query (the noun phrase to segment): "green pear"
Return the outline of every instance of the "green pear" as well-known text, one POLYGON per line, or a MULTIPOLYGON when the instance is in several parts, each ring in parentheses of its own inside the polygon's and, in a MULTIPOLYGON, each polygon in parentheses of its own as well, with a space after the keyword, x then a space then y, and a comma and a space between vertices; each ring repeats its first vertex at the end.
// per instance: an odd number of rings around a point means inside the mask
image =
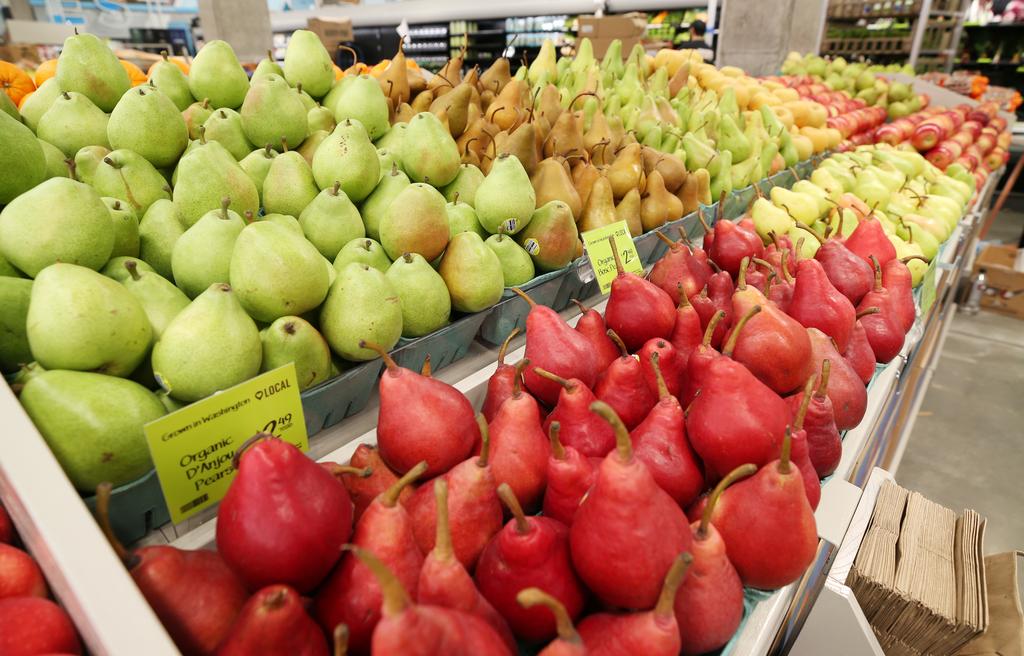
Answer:
POLYGON ((249 79, 229 44, 221 40, 214 40, 206 43, 193 60, 188 77, 190 92, 195 99, 208 99, 214 109, 240 107, 249 88, 249 79))
POLYGON ((398 155, 401 151, 401 145, 408 127, 408 123, 404 122, 398 122, 391 126, 390 130, 374 140, 375 146, 379 149, 386 149, 398 155))
POLYGON ((288 229, 297 235, 304 236, 302 228, 298 220, 294 216, 272 213, 258 217, 258 221, 263 221, 275 223, 288 229))
MULTIPOLYGON (((911 225, 916 225, 931 234, 937 241, 936 246, 946 240, 952 232, 941 218, 936 217, 910 213, 903 216, 901 220, 904 224, 911 225)), ((924 245, 921 249, 924 250, 924 245)))
POLYGON ((57 177, 70 177, 71 173, 68 163, 68 158, 55 146, 39 138, 39 144, 43 151, 46 164, 46 179, 57 177))
POLYGON ((386 272, 391 267, 391 262, 379 242, 369 238, 356 238, 345 244, 339 252, 333 263, 333 267, 336 272, 341 272, 349 263, 357 263, 370 266, 382 272, 386 272))
POLYGON ((19 271, 0 254, 0 277, 9 277, 20 278, 25 276, 19 271))
POLYGON ((362 219, 365 226, 366 236, 376 240, 380 240, 380 225, 391 203, 400 192, 410 185, 409 177, 395 165, 383 176, 369 196, 363 202, 361 208, 362 219))
POLYGON ((83 147, 93 145, 109 147, 107 132, 108 115, 101 110, 84 95, 66 91, 61 93, 39 121, 37 128, 37 137, 57 146, 67 157, 72 157, 83 147))
MULTIPOLYGON (((313 99, 310 95, 303 90, 300 82, 291 92, 299 99, 303 106, 304 110, 308 114, 309 111, 317 107, 318 105, 317 101, 313 99)), ((333 111, 328 110, 331 115, 333 116, 333 111)))
POLYGON ((475 164, 460 164, 456 177, 441 190, 446 200, 452 203, 456 198, 474 208, 476 192, 486 177, 475 164))
POLYGON ((284 76, 290 85, 295 86, 301 84, 304 90, 314 98, 320 98, 326 95, 334 82, 334 72, 331 58, 320 39, 316 34, 307 30, 295 30, 289 39, 283 66, 284 76))
POLYGON ((532 279, 535 274, 534 264, 528 252, 507 235, 499 234, 488 237, 484 243, 496 254, 501 264, 505 287, 513 287, 521 285, 532 279))
POLYGON ((343 246, 354 239, 364 237, 366 232, 358 210, 341 189, 341 184, 336 182, 333 186, 323 190, 312 199, 299 215, 299 222, 306 237, 326 259, 333 261, 343 246))
POLYGON ((33 378, 46 371, 36 362, 32 361, 21 365, 16 372, 10 379, 11 383, 23 385, 33 378))
POLYGON ((241 117, 238 112, 227 108, 223 108, 215 111, 203 125, 205 140, 219 142, 232 156, 236 161, 242 159, 254 149, 254 145, 250 142, 243 127, 241 117))
POLYGON ((120 199, 128 204, 140 215, 145 213, 153 203, 159 200, 170 200, 171 196, 170 189, 161 173, 148 161, 138 154, 130 150, 122 149, 108 153, 97 165, 92 176, 92 185, 101 195, 120 199))
POLYGON ((191 301, 182 291, 169 281, 155 272, 141 270, 134 261, 129 260, 124 263, 124 268, 129 274, 120 282, 141 304, 150 322, 155 340, 159 339, 174 317, 187 307, 191 301))
POLYGON ((263 148, 255 150, 239 161, 239 165, 246 173, 253 182, 258 192, 262 205, 263 193, 263 184, 269 171, 270 167, 278 153, 272 149, 269 144, 263 148))
POLYGON ((22 122, 22 118, 17 107, 6 92, 0 98, 0 112, 6 113, 11 118, 19 122, 22 122))
POLYGON ((263 184, 262 192, 264 209, 269 213, 287 214, 298 218, 319 192, 311 170, 305 159, 295 151, 288 151, 274 158, 263 184))
POLYGON ((475 232, 485 239, 488 235, 481 225, 474 209, 466 203, 461 202, 456 195, 456 200, 446 203, 446 211, 449 223, 449 228, 450 236, 463 232, 470 231, 475 232))
MULTIPOLYGON (((74 178, 91 186, 94 182, 95 173, 103 159, 111 152, 108 148, 101 146, 86 146, 78 151, 74 156, 74 178)), ((105 195, 114 195, 107 192, 105 195)))
POLYGON ((764 240, 772 241, 772 235, 785 235, 794 227, 795 220, 786 210, 777 206, 765 198, 757 198, 750 209, 749 214, 752 219, 757 234, 764 240))
POLYGON ((477 189, 474 206, 481 224, 490 233, 515 234, 527 226, 535 209, 536 199, 535 191, 523 166, 515 155, 503 153, 494 162, 484 181, 477 189))
POLYGON ((180 236, 173 247, 171 263, 174 281, 190 298, 195 298, 206 291, 215 283, 228 283, 232 254, 236 240, 245 226, 243 219, 224 204, 221 209, 209 212, 180 236))
POLYGON ((103 112, 111 112, 118 102, 131 85, 127 72, 108 45, 92 34, 82 33, 66 38, 58 62, 56 78, 60 88, 65 92, 75 92, 84 96, 103 112))
POLYGON ((188 85, 188 79, 180 68, 168 59, 166 52, 162 52, 163 59, 152 66, 148 75, 148 81, 169 99, 175 106, 179 112, 186 110, 194 101, 188 85))
POLYGON ((333 113, 330 109, 320 106, 316 106, 306 110, 307 134, 308 135, 321 130, 328 132, 333 131, 336 126, 336 121, 333 113))
POLYGON ((151 204, 139 223, 140 257, 164 278, 173 279, 172 256, 174 246, 185 230, 178 218, 173 202, 165 198, 151 204))
POLYGON ((107 127, 107 137, 113 149, 130 149, 142 156, 154 166, 160 168, 171 167, 178 161, 188 142, 188 129, 180 111, 170 99, 158 90, 148 85, 140 85, 126 92, 111 114, 107 127))
POLYGON ((852 192, 870 207, 879 209, 885 211, 890 200, 891 190, 884 184, 881 181, 873 170, 864 168, 858 171, 856 175, 856 183, 852 192))
POLYGON ((906 241, 920 247, 922 255, 929 261, 935 258, 939 250, 941 243, 934 233, 928 230, 925 226, 917 224, 911 221, 905 223, 905 228, 907 232, 906 241))
POLYGON ((314 155, 320 144, 330 136, 330 132, 323 130, 317 130, 308 136, 302 143, 297 150, 306 160, 312 166, 314 155))
POLYGON ((0 254, 20 270, 33 277, 46 267, 56 262, 78 264, 95 270, 103 266, 109 258, 114 244, 114 234, 109 213, 101 198, 91 187, 68 178, 51 178, 20 195, 9 203, 0 214, 0 254))
POLYGON ((33 356, 45 369, 67 369, 98 372, 118 376, 127 376, 132 373, 147 354, 152 340, 152 329, 141 304, 119 283, 91 269, 73 264, 56 263, 41 271, 34 281, 27 319, 27 332, 33 356))
POLYGON ((478 234, 471 232, 462 232, 453 237, 441 260, 439 272, 449 290, 453 308, 461 312, 471 313, 481 311, 492 306, 499 301, 505 288, 503 270, 497 255, 484 242, 478 234))
POLYGON ((129 263, 139 272, 145 272, 156 273, 154 269, 147 263, 139 258, 128 256, 117 256, 111 258, 103 268, 98 271, 105 276, 122 283, 130 277, 128 267, 129 263))
POLYGON ((193 225, 205 213, 220 207, 222 199, 230 198, 230 209, 240 215, 248 211, 256 215, 260 206, 259 194, 253 182, 230 154, 218 142, 207 142, 187 152, 180 161, 177 170, 177 177, 172 196, 183 225, 187 227, 193 225))
POLYGON ((365 129, 371 140, 376 140, 386 134, 390 128, 388 103, 379 82, 373 77, 366 75, 344 76, 331 93, 334 97, 324 98, 323 105, 334 112, 335 120, 339 125, 350 119, 358 121, 365 129))
POLYGON ((28 127, 4 114, 0 118, 0 168, 4 173, 0 177, 0 205, 11 203, 17 197, 45 180, 47 169, 46 156, 39 141, 28 127))
POLYGON ((400 167, 400 162, 398 157, 388 149, 376 148, 377 153, 381 178, 394 168, 400 167))
POLYGON ((4 310, 0 315, 0 372, 5 373, 15 371, 22 365, 32 361, 33 357, 28 342, 26 323, 33 281, 16 277, 0 276, 0 305, 4 310))
POLYGON ((255 83, 258 80, 270 75, 274 75, 283 78, 284 74, 283 70, 276 60, 272 51, 268 50, 266 58, 260 60, 251 77, 251 82, 255 83))
POLYGON ((110 215, 114 231, 114 245, 111 253, 112 257, 124 256, 136 258, 139 254, 140 243, 139 234, 139 222, 135 213, 129 205, 116 198, 103 197, 103 200, 107 207, 110 215))
POLYGON ((144 425, 166 414, 165 409, 155 394, 134 381, 96 373, 57 370, 43 372, 30 378, 22 390, 19 400, 76 489, 84 494, 93 494, 99 484, 105 482, 118 486, 137 480, 153 467, 143 429, 144 425))
POLYGON ((380 241, 389 257, 394 260, 405 253, 418 253, 431 262, 442 254, 450 238, 450 231, 444 197, 434 188, 424 183, 414 183, 407 186, 396 195, 386 210, 379 227, 380 241))
POLYGON ((819 205, 815 197, 797 191, 793 191, 779 186, 771 188, 770 195, 772 204, 783 210, 796 221, 809 226, 825 213, 819 211, 819 205))
POLYGON ((528 70, 528 79, 531 85, 537 85, 543 81, 550 82, 554 82, 557 78, 558 74, 556 62, 556 55, 553 43, 550 39, 545 39, 538 54, 531 63, 528 70))
POLYGON ((565 267, 574 258, 579 240, 577 227, 570 207, 564 201, 552 200, 535 210, 528 225, 516 235, 516 240, 531 257, 536 268, 541 271, 554 271, 565 267))
POLYGON ((308 131, 307 111, 298 97, 283 78, 273 75, 269 75, 254 81, 246 95, 240 111, 241 125, 249 142, 261 146, 270 144, 277 145, 283 142, 296 147, 306 138, 308 131))
POLYGON ((732 160, 735 165, 749 158, 753 151, 749 138, 737 125, 732 115, 724 113, 721 117, 718 129, 718 136, 717 145, 720 150, 727 150, 732 153, 732 160))
POLYGON ((321 308, 320 317, 320 328, 334 352, 347 360, 356 361, 372 360, 379 356, 375 351, 359 346, 362 340, 374 343, 387 350, 393 348, 402 335, 402 310, 399 296, 383 273, 367 264, 351 263, 340 271, 321 308))
POLYGON ((451 299, 444 281, 427 260, 418 254, 406 253, 397 259, 388 269, 385 275, 401 300, 403 337, 417 337, 429 334, 448 324, 451 311, 451 299))
POLYGON ((452 136, 436 116, 429 112, 422 112, 411 118, 402 141, 399 155, 405 171, 413 182, 425 182, 439 188, 446 186, 454 180, 458 173, 461 161, 459 150, 452 136))
POLYGON ((38 123, 41 118, 61 93, 60 85, 55 78, 49 78, 41 85, 27 98, 21 103, 20 114, 25 124, 35 133, 38 129, 38 123))
POLYGON ((161 387, 179 401, 192 402, 245 381, 259 373, 262 357, 262 347, 257 326, 244 310, 229 285, 224 283, 215 283, 199 295, 171 321, 153 347, 152 358, 152 369, 161 387))
POLYGON ((333 132, 319 145, 313 158, 312 171, 317 184, 323 190, 340 181, 341 188, 352 202, 360 202, 368 196, 380 180, 379 161, 374 147, 364 127, 358 120, 347 119, 340 122, 333 132))
POLYGON ((193 140, 200 140, 200 129, 208 118, 212 115, 214 109, 207 98, 201 101, 194 102, 182 111, 182 116, 185 121, 188 131, 189 138, 193 140))
POLYGON ((236 240, 230 263, 230 283, 238 300, 249 315, 258 321, 271 322, 282 316, 302 314, 319 306, 326 296, 328 289, 328 276, 322 257, 315 247, 302 236, 274 222, 258 221, 246 226, 236 240))
POLYGON ((331 375, 331 355, 329 346, 323 336, 308 322, 298 316, 283 316, 276 320, 269 326, 260 332, 262 347, 262 359, 261 372, 271 371, 290 362, 294 363, 300 391, 307 389, 327 380, 331 375))

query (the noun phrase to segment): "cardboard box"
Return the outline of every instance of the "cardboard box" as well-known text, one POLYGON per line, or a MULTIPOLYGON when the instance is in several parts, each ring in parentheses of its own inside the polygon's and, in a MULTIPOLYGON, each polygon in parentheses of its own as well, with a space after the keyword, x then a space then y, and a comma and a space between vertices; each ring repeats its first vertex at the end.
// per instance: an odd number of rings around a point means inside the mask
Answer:
POLYGON ((1018 247, 1011 245, 994 245, 986 247, 976 260, 974 266, 974 273, 977 274, 981 269, 985 269, 987 289, 981 300, 981 306, 999 313, 1024 319, 1024 273, 1014 270, 1013 265, 1018 247))
POLYGON ((339 44, 344 42, 353 41, 354 37, 351 18, 346 17, 339 18, 310 18, 307 23, 307 28, 318 36, 329 53, 335 53, 339 44))
POLYGON ((35 44, 8 44, 6 45, 0 45, 0 60, 7 61, 19 66, 34 66, 40 64, 42 60, 40 56, 39 46, 35 44))
POLYGON ((611 40, 617 38, 624 39, 642 37, 646 29, 647 21, 646 13, 633 12, 625 14, 606 16, 579 16, 578 21, 578 37, 601 38, 611 40))

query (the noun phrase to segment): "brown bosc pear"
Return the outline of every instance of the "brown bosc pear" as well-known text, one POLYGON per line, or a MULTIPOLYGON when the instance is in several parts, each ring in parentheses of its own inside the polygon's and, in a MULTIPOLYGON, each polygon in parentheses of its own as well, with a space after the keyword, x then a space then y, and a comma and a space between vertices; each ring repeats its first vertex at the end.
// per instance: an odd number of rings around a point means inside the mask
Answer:
MULTIPOLYGON (((434 91, 427 89, 415 96, 409 104, 415 113, 429 111, 435 97, 434 91)), ((401 109, 401 105, 399 105, 399 109, 401 109)))
POLYGON ((616 214, 611 184, 606 176, 599 176, 594 182, 578 223, 578 228, 581 233, 615 223, 618 219, 616 214))
POLYGON ((667 191, 661 173, 655 170, 647 178, 646 190, 641 203, 641 217, 642 227, 645 232, 661 226, 668 222, 682 217, 682 203, 678 198, 667 191))
POLYGON ((404 53, 404 42, 400 39, 398 50, 381 76, 378 80, 386 97, 390 99, 393 107, 398 107, 405 102, 409 102, 411 95, 409 80, 409 71, 404 53))
POLYGON ((402 103, 394 113, 394 119, 392 123, 407 123, 415 117, 418 112, 407 103, 402 103))
POLYGON ((535 135, 535 128, 533 122, 523 122, 510 133, 499 133, 495 138, 495 157, 508 153, 516 156, 528 174, 532 175, 537 168, 539 157, 535 135))
POLYGON ((582 115, 578 116, 572 109, 575 104, 581 97, 597 95, 590 92, 584 92, 577 95, 570 103, 568 108, 557 117, 545 139, 543 146, 543 153, 545 157, 557 154, 566 157, 583 155, 585 149, 583 135, 583 124, 582 115))
POLYGON ((537 208, 552 200, 559 200, 564 202, 569 206, 574 220, 582 214, 583 205, 578 193, 573 185, 570 175, 565 165, 565 159, 558 157, 549 157, 539 163, 531 177, 531 182, 535 191, 537 208))
POLYGON ((520 124, 526 117, 527 112, 524 108, 524 95, 529 98, 529 87, 522 81, 513 78, 501 91, 487 109, 488 120, 492 122, 502 130, 511 130, 520 124))
POLYGON ((616 141, 603 111, 599 108, 595 112, 591 122, 590 128, 584 133, 583 138, 584 146, 591 156, 595 156, 595 150, 600 143, 602 149, 610 148, 613 153, 618 145, 616 141))
POLYGON ((621 147, 615 154, 615 158, 606 174, 610 183, 614 197, 619 200, 631 189, 638 188, 642 193, 645 188, 645 175, 641 153, 642 146, 636 142, 621 147))
POLYGON ((488 92, 492 93, 495 98, 498 95, 512 78, 509 59, 502 57, 498 57, 491 65, 480 77, 478 86, 481 91, 481 97, 488 92))
POLYGON ((452 91, 434 99, 430 106, 430 111, 440 117, 441 112, 446 112, 449 124, 449 130, 453 138, 458 138, 465 131, 467 124, 468 111, 472 95, 471 91, 473 87, 464 81, 452 91))
POLYGON ((642 208, 642 201, 640 193, 637 189, 632 189, 623 197, 615 207, 616 221, 626 221, 631 236, 636 237, 644 233, 644 227, 641 216, 642 208))
POLYGON ((441 69, 434 76, 427 84, 427 89, 434 92, 435 97, 440 96, 454 89, 462 80, 462 69, 467 46, 463 45, 458 54, 450 58, 441 69))
POLYGON ((471 96, 470 103, 480 106, 481 102, 480 92, 478 87, 479 81, 479 66, 474 66, 465 76, 461 84, 468 84, 471 90, 471 96))
POLYGON ((677 70, 669 80, 669 96, 674 97, 683 88, 687 86, 689 75, 690 66, 689 63, 685 63, 677 69, 677 70))
POLYGON ((546 120, 549 126, 554 125, 556 121, 563 112, 560 100, 560 96, 558 88, 553 84, 549 83, 541 90, 537 99, 537 105, 536 114, 538 117, 546 120))
POLYGON ((676 194, 683 184, 687 176, 687 171, 681 159, 670 153, 663 153, 648 146, 643 146, 641 154, 646 175, 650 175, 654 171, 658 171, 662 176, 665 188, 671 193, 676 194))
POLYGON ((573 183, 580 197, 582 203, 585 208, 593 186, 597 179, 603 176, 602 169, 585 159, 576 160, 576 162, 572 168, 572 175, 573 183))

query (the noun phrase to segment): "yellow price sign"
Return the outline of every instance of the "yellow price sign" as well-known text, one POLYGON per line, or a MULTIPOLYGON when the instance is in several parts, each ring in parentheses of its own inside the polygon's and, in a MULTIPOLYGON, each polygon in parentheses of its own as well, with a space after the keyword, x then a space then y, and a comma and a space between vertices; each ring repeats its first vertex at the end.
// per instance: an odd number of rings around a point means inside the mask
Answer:
POLYGON ((643 276, 644 269, 625 220, 582 233, 585 250, 603 294, 610 291, 611 285, 617 274, 617 269, 612 244, 613 240, 624 270, 643 276))
POLYGON ((305 451, 309 445, 294 364, 290 363, 166 415, 145 425, 144 432, 166 502, 173 522, 177 523, 222 500, 235 474, 233 460, 235 453, 247 439, 260 432, 273 434, 305 451))

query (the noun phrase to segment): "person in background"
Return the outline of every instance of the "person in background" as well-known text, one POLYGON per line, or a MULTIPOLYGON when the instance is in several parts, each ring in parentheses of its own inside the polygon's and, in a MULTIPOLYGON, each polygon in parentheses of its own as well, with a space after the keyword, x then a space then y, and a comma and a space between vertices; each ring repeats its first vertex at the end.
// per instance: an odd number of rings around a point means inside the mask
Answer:
POLYGON ((706 63, 714 60, 714 51, 706 40, 706 23, 698 19, 691 22, 689 27, 690 37, 689 41, 683 41, 678 44, 678 49, 696 49, 706 63))

